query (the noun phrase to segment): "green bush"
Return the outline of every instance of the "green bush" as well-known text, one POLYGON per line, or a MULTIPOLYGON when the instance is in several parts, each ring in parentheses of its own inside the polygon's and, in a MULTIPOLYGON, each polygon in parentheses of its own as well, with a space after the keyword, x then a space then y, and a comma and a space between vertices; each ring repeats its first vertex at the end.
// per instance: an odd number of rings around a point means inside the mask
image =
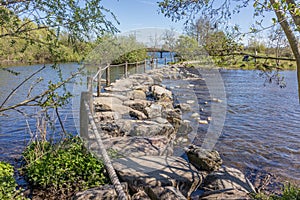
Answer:
POLYGON ((13 176, 14 175, 14 171, 12 166, 9 164, 4 162, 0 162, 0 198, 1 200, 20 199, 25 199, 16 189, 17 184, 13 176))
POLYGON ((17 185, 13 176, 14 173, 13 168, 12 166, 6 163, 2 162, 0 162, 0 199, 12 199, 13 195, 14 195, 15 189, 17 185))
POLYGON ((73 190, 78 190, 93 187, 107 183, 108 181, 105 171, 103 162, 94 157, 91 153, 88 152, 80 138, 70 136, 58 144, 52 145, 48 142, 32 142, 23 153, 24 161, 25 159, 24 173, 29 183, 36 187, 44 188, 53 187, 57 189, 64 188, 73 188, 73 190))
POLYGON ((273 194, 271 195, 267 195, 263 193, 258 193, 253 196, 254 199, 261 200, 300 200, 300 188, 296 186, 289 184, 286 184, 282 190, 282 194, 283 195, 279 196, 273 194))
POLYGON ((134 50, 130 52, 126 53, 123 55, 122 55, 117 59, 112 62, 112 64, 122 64, 126 62, 131 63, 137 62, 145 60, 148 56, 147 57, 147 53, 146 49, 142 48, 143 49, 134 50))

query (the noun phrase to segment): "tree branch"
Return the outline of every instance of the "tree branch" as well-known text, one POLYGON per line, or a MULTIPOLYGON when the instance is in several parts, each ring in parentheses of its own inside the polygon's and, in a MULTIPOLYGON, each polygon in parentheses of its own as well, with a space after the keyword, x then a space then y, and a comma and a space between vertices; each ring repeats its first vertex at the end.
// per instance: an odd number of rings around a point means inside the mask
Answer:
POLYGON ((29 105, 29 103, 33 102, 37 102, 37 100, 42 98, 49 94, 50 93, 56 90, 68 82, 72 79, 79 74, 80 74, 83 69, 82 67, 78 72, 71 74, 68 78, 54 86, 54 87, 43 92, 42 93, 31 98, 18 103, 11 106, 5 107, 3 108, 2 106, 0 109, 0 113, 9 110, 14 109, 18 107, 25 106, 39 106, 39 104, 29 105))
POLYGON ((29 80, 35 75, 44 69, 45 69, 46 66, 45 65, 39 69, 35 72, 33 73, 20 83, 17 87, 13 89, 3 102, 0 107, 0 112, 1 110, 1 109, 4 105, 12 96, 19 88, 29 80))

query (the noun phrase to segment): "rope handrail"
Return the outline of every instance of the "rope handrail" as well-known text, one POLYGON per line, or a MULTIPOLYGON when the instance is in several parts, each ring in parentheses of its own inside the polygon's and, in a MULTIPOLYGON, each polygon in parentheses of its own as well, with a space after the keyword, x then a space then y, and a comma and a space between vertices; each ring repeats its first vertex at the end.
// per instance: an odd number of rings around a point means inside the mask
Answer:
MULTIPOLYGON (((96 80, 96 79, 99 74, 100 73, 105 70, 111 65, 109 63, 106 67, 102 68, 101 69, 97 71, 96 75, 93 77, 93 81, 96 80)), ((102 75, 102 74, 101 73, 101 75, 102 75)))
POLYGON ((120 63, 122 64, 110 65, 112 67, 117 67, 122 66, 127 64, 125 63, 120 63))
POLYGON ((116 191, 118 195, 118 199, 121 200, 127 200, 127 197, 120 182, 116 173, 114 169, 110 159, 106 150, 104 147, 102 140, 95 122, 89 106, 87 102, 85 101, 84 100, 84 104, 88 114, 88 118, 92 128, 92 133, 94 133, 100 152, 101 156, 102 154, 103 161, 105 165, 111 181, 113 184, 116 191))

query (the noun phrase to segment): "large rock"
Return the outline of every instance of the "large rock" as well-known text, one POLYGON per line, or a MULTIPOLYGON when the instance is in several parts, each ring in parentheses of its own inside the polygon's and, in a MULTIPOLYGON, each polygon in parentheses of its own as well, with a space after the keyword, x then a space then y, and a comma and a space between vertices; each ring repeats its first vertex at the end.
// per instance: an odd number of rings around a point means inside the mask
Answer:
POLYGON ((116 80, 113 84, 112 82, 111 85, 112 86, 105 88, 105 90, 115 92, 119 92, 130 91, 131 89, 134 85, 134 80, 130 79, 118 79, 120 80, 116 80))
MULTIPOLYGON (((117 137, 109 138, 105 140, 103 140, 103 142, 105 149, 110 150, 115 153, 118 155, 116 156, 126 157, 155 156, 169 155, 173 155, 173 151, 172 144, 168 138, 161 136, 157 137, 117 137)), ((91 144, 90 149, 95 152, 96 152, 100 149, 99 148, 98 144, 95 142, 91 144)))
POLYGON ((199 170, 203 171, 214 171, 219 169, 222 164, 222 160, 218 152, 216 151, 210 151, 202 148, 195 145, 191 145, 187 148, 185 148, 186 153, 187 153, 189 161, 199 170))
POLYGON ((132 117, 136 119, 143 120, 147 119, 148 118, 144 113, 137 110, 131 110, 130 112, 129 110, 129 115, 132 117))
POLYGON ((187 103, 181 103, 177 105, 176 104, 175 108, 180 108, 183 112, 190 111, 191 111, 191 105, 187 103))
POLYGON ((96 123, 101 122, 117 120, 121 118, 120 114, 116 112, 109 111, 107 112, 95 112, 94 117, 96 123))
POLYGON ((225 189, 223 190, 217 190, 205 192, 204 193, 199 199, 204 200, 250 200, 254 199, 250 197, 247 193, 234 189, 225 189))
POLYGON ((182 119, 182 115, 180 114, 182 114, 180 109, 164 109, 162 113, 162 117, 167 119, 172 126, 177 130, 180 127, 182 119))
POLYGON ((187 200, 185 196, 179 191, 180 190, 172 186, 163 187, 157 186, 155 187, 146 187, 145 190, 148 195, 151 199, 158 200, 187 200))
POLYGON ((145 109, 145 113, 150 119, 154 118, 161 117, 162 111, 162 106, 158 104, 152 104, 150 107, 146 107, 145 109))
POLYGON ((151 200, 149 196, 147 195, 145 191, 141 190, 140 190, 137 192, 133 195, 132 194, 131 200, 151 200))
POLYGON ((163 187, 168 186, 172 186, 176 188, 179 188, 180 192, 186 196, 190 196, 190 194, 198 188, 202 181, 202 177, 201 176, 194 167, 190 165, 187 161, 180 157, 168 156, 143 156, 138 158, 130 157, 117 159, 113 161, 113 165, 121 180, 127 182, 130 188, 134 190, 141 187, 154 187, 159 186, 163 187))
POLYGON ((135 90, 128 92, 127 95, 128 96, 130 100, 140 99, 142 100, 146 100, 146 93, 142 90, 135 90))
MULTIPOLYGON (((245 176, 242 172, 237 169, 228 167, 223 167, 218 171, 213 172, 206 177, 204 181, 203 185, 206 190, 210 191, 211 194, 222 193, 219 195, 228 195, 239 196, 242 198, 235 198, 238 199, 242 199, 250 193, 255 193, 255 189, 251 183, 245 176)), ((222 198, 218 198, 216 199, 220 199, 222 198)))
POLYGON ((123 104, 123 105, 128 106, 133 109, 145 113, 145 108, 151 105, 152 104, 151 101, 146 100, 136 99, 137 100, 133 100, 125 101, 123 104))
POLYGON ((151 87, 151 91, 152 91, 154 97, 159 100, 162 96, 165 96, 171 99, 172 99, 172 92, 163 87, 156 85, 155 85, 151 87))
POLYGON ((100 97, 114 97, 120 99, 122 101, 126 101, 130 99, 126 96, 119 94, 104 92, 106 93, 102 93, 101 92, 100 97))
POLYGON ((94 100, 95 108, 98 108, 98 111, 113 111, 117 112, 121 114, 124 114, 129 113, 130 110, 133 110, 130 107, 122 105, 123 103, 123 101, 118 98, 114 97, 95 97, 94 100))
MULTIPOLYGON (((100 200, 98 199, 105 200, 118 200, 118 196, 113 185, 105 185, 99 187, 90 189, 83 191, 78 192, 74 195, 72 199, 75 200, 100 200)), ((121 183, 126 194, 129 199, 130 197, 128 194, 128 188, 127 183, 121 183)))
POLYGON ((132 120, 120 120, 116 121, 116 123, 119 128, 120 126, 120 132, 124 132, 124 135, 131 136, 165 136, 169 138, 174 134, 175 134, 175 130, 171 124, 170 123, 166 123, 162 124, 152 121, 132 120))

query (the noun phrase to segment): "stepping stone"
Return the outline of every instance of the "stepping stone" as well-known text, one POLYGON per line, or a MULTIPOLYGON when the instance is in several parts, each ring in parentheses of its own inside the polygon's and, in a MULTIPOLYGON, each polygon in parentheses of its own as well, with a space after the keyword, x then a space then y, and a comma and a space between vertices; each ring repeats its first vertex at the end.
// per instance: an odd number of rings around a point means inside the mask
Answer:
MULTIPOLYGON (((146 156, 146 155, 150 156, 172 155, 173 153, 173 149, 171 143, 170 145, 170 140, 163 136, 158 136, 160 137, 149 137, 151 138, 143 137, 116 137, 103 140, 104 147, 109 151, 116 152, 118 158, 119 157, 135 157, 146 156)), ((96 153, 99 149, 97 142, 93 142, 91 146, 90 145, 90 149, 96 153)))
POLYGON ((182 194, 189 197, 192 192, 196 190, 202 181, 202 175, 198 173, 195 167, 191 166, 187 161, 180 157, 168 156, 142 156, 140 157, 134 157, 120 158, 113 161, 113 165, 115 169, 121 180, 127 182, 131 188, 147 187, 151 187, 162 186, 160 187, 172 186, 179 189, 182 194))

